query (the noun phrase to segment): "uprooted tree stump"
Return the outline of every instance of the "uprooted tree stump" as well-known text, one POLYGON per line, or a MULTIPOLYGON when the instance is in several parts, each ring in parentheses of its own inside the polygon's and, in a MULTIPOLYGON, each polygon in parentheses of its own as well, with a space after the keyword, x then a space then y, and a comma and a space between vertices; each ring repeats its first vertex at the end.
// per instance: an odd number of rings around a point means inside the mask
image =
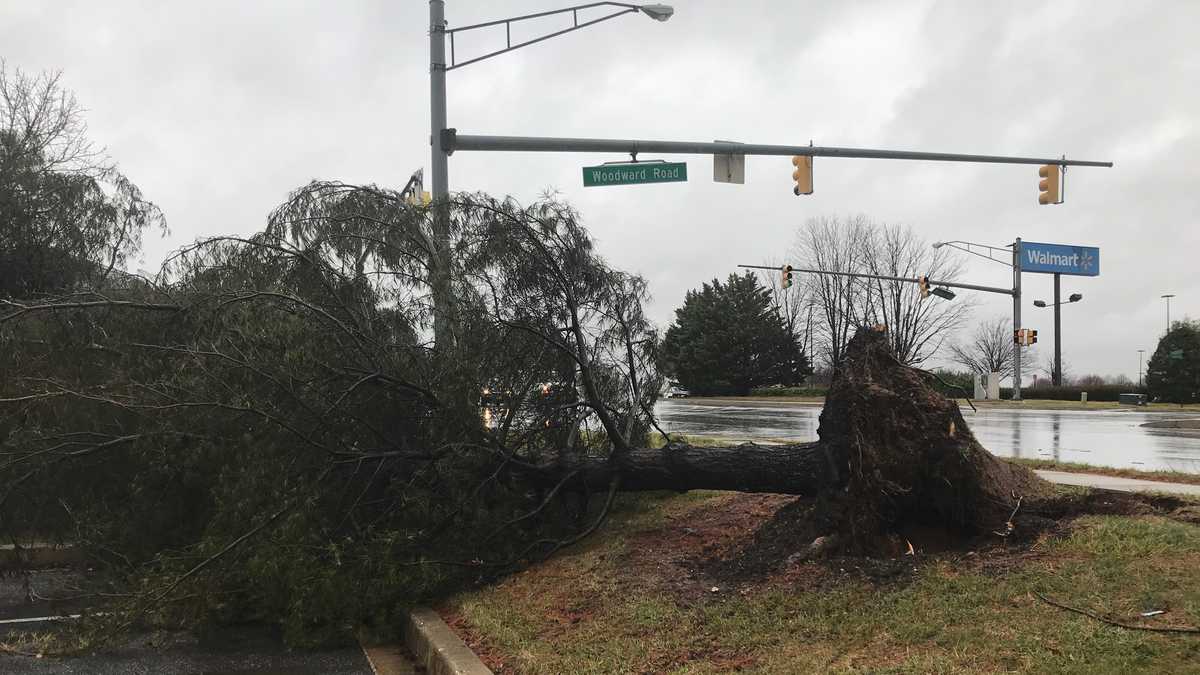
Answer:
POLYGON ((866 552, 875 549, 884 536, 909 523, 937 525, 968 536, 989 531, 1005 532, 1018 503, 1030 504, 1050 497, 1053 488, 1029 469, 999 460, 979 444, 966 424, 956 402, 941 395, 930 383, 932 375, 898 362, 882 332, 863 327, 850 341, 844 362, 828 391, 816 442, 781 446, 745 445, 701 448, 673 442, 660 449, 634 449, 602 459, 565 455, 542 467, 542 481, 557 485, 565 479, 571 489, 600 490, 618 480, 621 491, 707 489, 804 495, 818 498, 821 516, 836 539, 824 538, 826 548, 835 540, 843 549, 866 552))

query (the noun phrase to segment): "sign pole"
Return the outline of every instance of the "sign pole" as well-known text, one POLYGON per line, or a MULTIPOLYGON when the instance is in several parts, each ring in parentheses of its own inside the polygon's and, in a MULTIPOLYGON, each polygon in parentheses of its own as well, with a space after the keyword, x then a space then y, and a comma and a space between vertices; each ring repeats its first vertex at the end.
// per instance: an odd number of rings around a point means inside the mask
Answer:
POLYGON ((1012 400, 1021 400, 1021 351, 1022 345, 1017 342, 1015 336, 1019 334, 1021 327, 1021 240, 1018 236, 1013 245, 1013 322, 1014 334, 1013 357, 1013 387, 1012 400))
POLYGON ((1055 334, 1054 357, 1054 372, 1053 385, 1062 387, 1061 339, 1061 316, 1060 273, 1054 273, 1054 328, 1055 334))

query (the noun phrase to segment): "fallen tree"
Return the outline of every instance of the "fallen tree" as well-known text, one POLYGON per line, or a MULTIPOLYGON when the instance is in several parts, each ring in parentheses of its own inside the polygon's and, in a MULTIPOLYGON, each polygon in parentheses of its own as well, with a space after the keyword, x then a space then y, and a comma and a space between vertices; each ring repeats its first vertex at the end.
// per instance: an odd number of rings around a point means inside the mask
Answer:
POLYGON ((1051 486, 1028 469, 999 460, 977 442, 955 402, 942 396, 930 384, 931 375, 897 361, 882 330, 862 327, 848 345, 845 363, 830 388, 820 420, 818 442, 778 446, 693 447, 676 441, 658 449, 635 448, 600 459, 565 455, 541 468, 541 482, 558 484, 565 475, 575 489, 594 489, 618 479, 621 490, 678 490, 705 489, 794 494, 823 498, 836 532, 845 536, 848 545, 863 551, 878 537, 909 521, 941 525, 969 534, 1005 529, 1018 504, 1050 497, 1051 486))
POLYGON ((926 374, 897 362, 882 332, 860 329, 828 394, 816 443, 779 447, 696 448, 674 441, 662 449, 646 449, 658 430, 652 410, 664 381, 657 368, 659 335, 642 310, 647 282, 606 265, 570 207, 551 200, 524 207, 510 201, 461 194, 448 206, 453 248, 451 340, 429 340, 436 312, 428 291, 440 258, 431 248, 434 213, 382 188, 317 182, 294 193, 257 236, 202 241, 173 255, 159 277, 49 297, 0 299, 0 537, 31 533, 71 540, 130 595, 112 614, 126 623, 149 616, 191 622, 250 616, 280 621, 293 643, 321 639, 414 602, 429 600, 562 549, 597 530, 619 491, 715 489, 799 494, 817 498, 821 528, 846 550, 872 551, 879 538, 912 521, 931 522, 969 534, 1004 529, 1017 505, 1042 498, 1049 488, 1028 471, 999 462, 975 441, 954 404, 933 390, 926 374), (602 506, 558 498, 568 494, 607 493, 602 506))

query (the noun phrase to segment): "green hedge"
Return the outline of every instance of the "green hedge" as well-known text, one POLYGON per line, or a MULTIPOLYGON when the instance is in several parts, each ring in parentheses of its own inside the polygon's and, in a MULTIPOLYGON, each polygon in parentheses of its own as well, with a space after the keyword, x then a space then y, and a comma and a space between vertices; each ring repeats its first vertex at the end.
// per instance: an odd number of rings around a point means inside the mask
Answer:
MULTIPOLYGON (((1022 388, 1022 398, 1031 399, 1079 401, 1082 392, 1087 391, 1089 401, 1100 402, 1115 402, 1119 400, 1119 395, 1123 393, 1146 393, 1145 388, 1140 388, 1135 385, 1101 385, 1084 387, 1074 386, 1064 386, 1060 387, 1048 386, 1028 387, 1022 388)), ((1011 399, 1012 388, 1006 387, 1001 389, 1001 399, 1011 399)))

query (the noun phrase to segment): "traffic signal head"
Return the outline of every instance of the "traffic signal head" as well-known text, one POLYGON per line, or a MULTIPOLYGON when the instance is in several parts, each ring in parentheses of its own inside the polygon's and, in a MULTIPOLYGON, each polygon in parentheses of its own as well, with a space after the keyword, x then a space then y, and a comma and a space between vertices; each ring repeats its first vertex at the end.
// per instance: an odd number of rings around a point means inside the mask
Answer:
POLYGON ((1026 343, 1027 347, 1037 343, 1037 329, 1030 329, 1027 333, 1028 338, 1026 343))
POLYGON ((1043 205, 1060 203, 1060 181, 1061 167, 1054 164, 1044 165, 1039 168, 1039 175, 1041 179, 1039 183, 1039 192, 1038 203, 1043 205))
POLYGON ((930 285, 928 276, 922 276, 918 277, 918 284, 921 298, 924 299, 930 295, 930 285))
POLYGON ((793 175, 793 180, 795 181, 794 194, 799 195, 813 194, 813 165, 811 156, 798 155, 792 157, 792 162, 795 168, 793 175))
POLYGON ((1013 342, 1017 345, 1024 345, 1024 337, 1025 329, 1014 329, 1013 342))
POLYGON ((792 277, 793 269, 791 265, 785 265, 781 267, 781 287, 785 289, 791 287, 793 281, 792 277))

